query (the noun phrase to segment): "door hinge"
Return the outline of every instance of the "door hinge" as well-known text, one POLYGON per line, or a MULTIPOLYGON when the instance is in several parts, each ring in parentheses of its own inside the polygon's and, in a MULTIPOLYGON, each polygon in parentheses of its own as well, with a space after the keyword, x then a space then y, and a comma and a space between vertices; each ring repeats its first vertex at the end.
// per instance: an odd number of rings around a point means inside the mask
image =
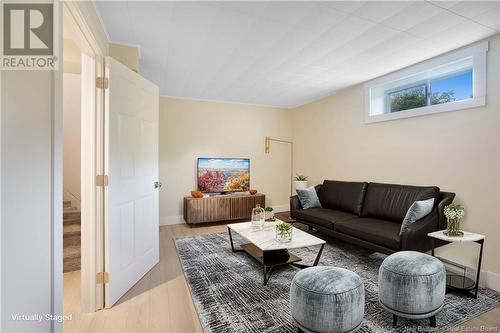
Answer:
POLYGON ((108 175, 97 175, 96 178, 96 186, 107 187, 109 182, 108 177, 108 175))
POLYGON ((100 272, 96 274, 96 283, 99 284, 104 284, 109 282, 109 277, 108 272, 100 272))
POLYGON ((97 88, 102 89, 107 89, 109 86, 109 79, 107 78, 101 77, 97 77, 96 80, 96 84, 97 88))

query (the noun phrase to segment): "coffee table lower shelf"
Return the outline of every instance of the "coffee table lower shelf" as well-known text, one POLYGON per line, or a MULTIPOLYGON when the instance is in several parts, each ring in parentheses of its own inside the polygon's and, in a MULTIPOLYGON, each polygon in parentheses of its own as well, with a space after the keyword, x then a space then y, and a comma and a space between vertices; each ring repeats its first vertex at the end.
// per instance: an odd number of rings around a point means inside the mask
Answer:
POLYGON ((242 250, 263 265, 263 284, 266 285, 272 273, 273 268, 282 265, 293 264, 302 260, 301 258, 285 250, 261 251, 258 247, 251 243, 241 245, 242 250))
MULTIPOLYGON (((285 249, 279 250, 266 251, 262 251, 252 243, 250 243, 241 245, 242 250, 263 265, 263 286, 267 285, 272 273, 274 267, 285 265, 291 265, 302 269, 309 267, 316 266, 322 251, 324 245, 322 245, 314 264, 312 266, 310 265, 298 264, 302 259, 294 254, 285 249)), ((240 250, 236 250, 233 252, 242 251, 240 250)))

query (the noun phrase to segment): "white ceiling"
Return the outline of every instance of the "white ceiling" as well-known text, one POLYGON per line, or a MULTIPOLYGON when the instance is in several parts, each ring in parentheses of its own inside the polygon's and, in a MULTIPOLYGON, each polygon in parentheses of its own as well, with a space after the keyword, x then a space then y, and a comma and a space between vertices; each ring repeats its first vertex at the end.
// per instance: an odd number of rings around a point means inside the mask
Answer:
POLYGON ((140 46, 141 53, 140 70, 142 75, 160 86, 160 95, 184 98, 215 100, 285 107, 294 107, 326 96, 337 90, 362 82, 495 34, 500 30, 500 7, 498 1, 429 1, 377 2, 373 1, 317 2, 168 2, 96 1, 96 6, 111 42, 140 46))

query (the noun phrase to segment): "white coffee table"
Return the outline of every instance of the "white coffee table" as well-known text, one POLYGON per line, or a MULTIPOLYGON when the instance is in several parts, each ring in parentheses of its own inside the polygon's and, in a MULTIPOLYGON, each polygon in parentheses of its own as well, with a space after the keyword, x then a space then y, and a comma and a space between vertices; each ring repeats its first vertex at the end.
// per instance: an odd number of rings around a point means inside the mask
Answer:
POLYGON ((289 264, 301 268, 312 267, 307 265, 297 263, 303 259, 287 251, 293 249, 321 245, 315 260, 313 266, 317 265, 321 256, 324 247, 325 241, 299 229, 293 227, 292 240, 289 242, 278 242, 275 238, 275 234, 276 224, 282 222, 279 220, 272 222, 265 222, 263 229, 258 229, 253 227, 251 222, 234 223, 228 225, 228 231, 232 252, 239 252, 244 251, 263 265, 264 285, 266 285, 271 275, 273 267, 289 264), (236 232, 249 243, 239 245, 241 249, 235 249, 232 237, 232 232, 236 232))
POLYGON ((457 242, 461 243, 468 242, 474 242, 480 244, 480 247, 478 263, 475 281, 465 276, 465 270, 463 275, 447 272, 447 289, 461 292, 474 297, 477 299, 480 276, 482 258, 485 235, 464 231, 462 236, 449 236, 445 234, 445 230, 428 233, 428 236, 432 238, 432 254, 434 257, 435 239, 447 242, 457 242))

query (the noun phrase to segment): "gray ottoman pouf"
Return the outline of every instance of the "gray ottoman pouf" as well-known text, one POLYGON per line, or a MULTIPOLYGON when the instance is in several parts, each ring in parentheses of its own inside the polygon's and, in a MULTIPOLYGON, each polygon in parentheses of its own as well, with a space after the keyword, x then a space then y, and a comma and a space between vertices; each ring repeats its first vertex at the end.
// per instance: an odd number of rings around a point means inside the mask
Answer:
POLYGON ((353 332, 361 326, 364 315, 364 303, 365 294, 363 282, 357 274, 345 269, 333 267, 318 266, 304 269, 296 274, 292 282, 290 291, 291 309, 292 316, 299 329, 308 332, 320 333, 327 332, 353 332))
POLYGON ((393 326, 397 325, 397 317, 401 317, 415 319, 430 318, 431 326, 436 327, 436 321, 435 316, 442 308, 444 303, 446 287, 446 275, 444 266, 441 261, 434 257, 423 253, 412 251, 401 251, 388 256, 383 262, 379 270, 378 284, 379 290, 379 302, 384 308, 393 314, 393 326))

